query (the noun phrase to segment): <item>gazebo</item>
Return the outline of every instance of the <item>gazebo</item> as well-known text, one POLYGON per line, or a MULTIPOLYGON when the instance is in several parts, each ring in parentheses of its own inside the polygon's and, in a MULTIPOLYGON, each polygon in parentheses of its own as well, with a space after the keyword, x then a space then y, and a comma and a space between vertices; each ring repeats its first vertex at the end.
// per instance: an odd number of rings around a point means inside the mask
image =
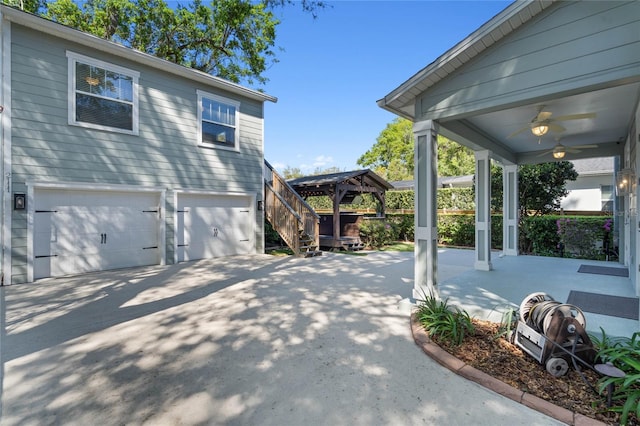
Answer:
POLYGON ((358 234, 353 232, 354 225, 359 216, 340 212, 340 204, 351 204, 356 196, 367 193, 372 195, 380 204, 380 211, 384 217, 385 203, 385 192, 393 188, 391 184, 369 169, 304 177, 288 181, 289 185, 304 199, 317 196, 327 196, 332 200, 333 208, 333 214, 321 217, 320 230, 320 245, 333 249, 339 248, 352 249, 362 248, 358 234), (326 223, 331 217, 330 223, 326 223))

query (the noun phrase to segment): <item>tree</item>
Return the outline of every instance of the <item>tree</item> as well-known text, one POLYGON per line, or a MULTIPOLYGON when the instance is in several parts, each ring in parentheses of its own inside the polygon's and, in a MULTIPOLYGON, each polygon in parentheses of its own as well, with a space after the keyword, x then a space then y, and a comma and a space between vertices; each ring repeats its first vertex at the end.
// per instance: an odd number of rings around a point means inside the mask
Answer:
POLYGON ((302 172, 300 168, 286 166, 283 170, 282 172, 282 176, 285 180, 289 180, 299 178, 305 176, 302 172))
POLYGON ((39 13, 49 19, 97 36, 159 57, 181 65, 199 70, 237 83, 264 84, 267 80, 262 74, 273 64, 278 62, 275 53, 276 29, 280 22, 274 14, 274 9, 288 5, 299 4, 315 18, 318 11, 327 5, 323 0, 303 0, 298 3, 292 0, 216 0, 207 5, 200 0, 194 0, 186 6, 169 7, 166 0, 57 0, 40 4, 38 0, 1 0, 12 5, 18 3, 25 4, 25 10, 39 13))
POLYGON ((340 173, 344 171, 345 170, 342 170, 338 167, 334 166, 323 169, 319 168, 321 167, 316 167, 316 169, 310 174, 313 175, 318 175, 331 174, 340 173))
POLYGON ((471 175, 475 173, 475 157, 472 150, 462 145, 443 136, 438 135, 438 176, 458 176, 471 175))
MULTIPOLYGON (((522 165, 518 167, 519 193, 519 209, 521 218, 530 215, 543 215, 559 210, 561 199, 567 195, 566 182, 576 180, 578 175, 571 162, 564 161, 529 165, 522 165)), ((492 206, 497 210, 502 210, 503 198, 502 171, 501 167, 493 166, 491 173, 492 206)))
POLYGON ((373 146, 357 160, 357 164, 363 167, 370 168, 382 177, 388 180, 404 180, 413 178, 414 158, 414 148, 412 122, 406 119, 400 118, 396 118, 381 132, 373 146))
MULTIPOLYGON (((413 179, 414 163, 414 143, 412 122, 403 118, 397 118, 386 126, 380 134, 372 148, 360 157, 357 162, 361 166, 371 168, 388 181, 413 179)), ((468 148, 438 134, 438 176, 457 176, 473 174, 475 170, 475 160, 473 152, 468 148)))

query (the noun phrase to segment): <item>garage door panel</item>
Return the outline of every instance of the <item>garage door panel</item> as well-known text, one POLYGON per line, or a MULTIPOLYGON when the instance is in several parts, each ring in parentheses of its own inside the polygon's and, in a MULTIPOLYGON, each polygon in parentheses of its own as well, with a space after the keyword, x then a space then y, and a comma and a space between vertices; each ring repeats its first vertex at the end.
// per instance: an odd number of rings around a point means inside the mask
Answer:
POLYGON ((46 190, 35 190, 35 209, 52 213, 36 213, 34 221, 34 278, 56 276, 108 269, 155 264, 160 262, 160 249, 143 250, 144 247, 158 247, 159 241, 160 218, 158 212, 160 198, 158 193, 143 193, 104 191, 46 190), (156 213, 147 213, 143 210, 152 210, 156 213))
POLYGON ((176 239, 178 247, 178 261, 227 256, 230 255, 251 253, 254 245, 254 220, 251 211, 251 198, 243 196, 205 195, 180 195, 178 201, 178 208, 179 212, 176 223, 176 239))

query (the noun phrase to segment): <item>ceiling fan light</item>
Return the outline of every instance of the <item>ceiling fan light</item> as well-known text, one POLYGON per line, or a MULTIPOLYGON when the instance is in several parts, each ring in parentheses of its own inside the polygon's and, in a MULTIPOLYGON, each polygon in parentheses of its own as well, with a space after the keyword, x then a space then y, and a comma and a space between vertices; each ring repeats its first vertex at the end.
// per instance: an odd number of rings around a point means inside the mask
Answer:
POLYGON ((531 127, 531 130, 534 135, 540 137, 544 135, 548 132, 549 128, 547 125, 541 124, 539 125, 535 125, 531 127))
POLYGON ((557 159, 561 159, 564 158, 565 154, 565 152, 563 151, 554 151, 553 153, 553 157, 557 159))

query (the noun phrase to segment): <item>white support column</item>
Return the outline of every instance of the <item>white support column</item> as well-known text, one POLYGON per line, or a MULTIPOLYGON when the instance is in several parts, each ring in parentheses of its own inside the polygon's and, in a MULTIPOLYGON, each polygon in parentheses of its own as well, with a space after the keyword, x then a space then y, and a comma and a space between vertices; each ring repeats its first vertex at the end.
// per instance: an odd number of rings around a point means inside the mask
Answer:
POLYGON ((437 124, 430 120, 415 123, 413 127, 415 142, 415 180, 414 184, 415 192, 415 260, 413 298, 422 299, 426 296, 438 296, 437 287, 437 203, 436 199, 437 191, 437 135, 438 129, 437 124))
POLYGON ((517 256, 519 243, 519 213, 518 196, 519 192, 518 187, 518 165, 505 165, 503 168, 503 254, 509 256, 517 256))
POLYGON ((475 177, 476 181, 475 196, 476 211, 475 220, 475 269, 488 271, 492 269, 491 258, 491 187, 490 152, 486 150, 475 152, 475 168, 476 172, 475 177))

